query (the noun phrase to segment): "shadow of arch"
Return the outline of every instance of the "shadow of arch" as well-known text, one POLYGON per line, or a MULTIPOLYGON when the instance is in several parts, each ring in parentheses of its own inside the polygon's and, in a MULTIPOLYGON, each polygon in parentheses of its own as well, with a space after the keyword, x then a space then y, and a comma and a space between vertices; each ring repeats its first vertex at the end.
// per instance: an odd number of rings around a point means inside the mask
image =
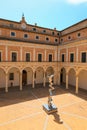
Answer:
POLYGON ((63 66, 63 68, 61 68, 60 75, 60 84, 65 87, 66 79, 66 70, 63 66))

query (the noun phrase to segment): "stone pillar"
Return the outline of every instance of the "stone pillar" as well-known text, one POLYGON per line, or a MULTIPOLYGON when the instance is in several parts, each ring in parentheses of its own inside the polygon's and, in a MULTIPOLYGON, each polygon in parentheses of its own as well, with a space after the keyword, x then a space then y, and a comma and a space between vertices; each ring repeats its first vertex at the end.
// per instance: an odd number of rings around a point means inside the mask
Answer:
POLYGON ((78 95, 78 75, 76 75, 76 92, 78 95))
POLYGON ((46 62, 46 48, 45 51, 45 59, 44 59, 46 62))
POLYGON ((23 61, 22 56, 22 47, 20 47, 20 61, 23 61))
POLYGON ((76 50, 76 62, 78 62, 78 47, 76 50))
POLYGON ((66 89, 68 89, 68 73, 66 73, 66 89))
POLYGON ((8 61, 8 46, 6 46, 6 61, 8 61))
POLYGON ((44 81, 43 80, 43 85, 45 88, 45 79, 46 81, 45 74, 45 70, 44 73, 44 79, 43 77, 44 81))
POLYGON ((36 87, 35 86, 35 78, 34 77, 35 73, 33 71, 33 77, 32 88, 36 87))
POLYGON ((6 72, 6 81, 5 92, 8 92, 8 74, 6 72))
POLYGON ((19 75, 20 79, 20 92, 22 89, 22 72, 20 72, 20 77, 19 75))
POLYGON ((68 47, 66 50, 66 62, 68 62, 68 47))
POLYGON ((33 50, 33 61, 35 61, 35 47, 33 50))

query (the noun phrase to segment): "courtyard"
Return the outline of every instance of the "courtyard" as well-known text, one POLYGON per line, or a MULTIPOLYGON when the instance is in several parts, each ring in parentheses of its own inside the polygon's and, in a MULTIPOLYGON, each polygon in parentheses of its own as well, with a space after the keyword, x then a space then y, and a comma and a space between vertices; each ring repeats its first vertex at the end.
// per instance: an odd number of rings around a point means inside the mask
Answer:
POLYGON ((48 86, 44 87, 41 86, 43 85, 40 85, 34 88, 34 89, 28 86, 24 87, 22 91, 19 91, 18 87, 16 88, 10 88, 8 93, 5 93, 2 89, 0 92, 0 130, 87 130, 87 91, 79 90, 79 94, 75 94, 75 90, 72 88, 67 90, 63 87, 59 86, 55 86, 55 89, 53 93, 53 98, 54 104, 57 106, 58 110, 59 111, 48 115, 43 109, 42 105, 47 103, 48 91, 48 86), (63 123, 61 123, 61 120, 63 120, 63 123))

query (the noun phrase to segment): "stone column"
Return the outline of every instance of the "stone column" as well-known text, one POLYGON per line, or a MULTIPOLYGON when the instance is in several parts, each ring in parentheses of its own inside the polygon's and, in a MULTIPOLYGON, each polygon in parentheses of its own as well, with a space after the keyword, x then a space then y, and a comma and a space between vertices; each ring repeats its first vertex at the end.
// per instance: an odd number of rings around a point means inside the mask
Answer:
POLYGON ((44 76, 43 80, 44 78, 43 85, 45 88, 45 79, 46 81, 45 76, 45 70, 44 72, 44 76))
POLYGON ((23 61, 22 56, 22 47, 20 47, 20 61, 23 61))
POLYGON ((66 50, 66 62, 68 62, 68 47, 66 50))
POLYGON ((35 78, 34 77, 35 73, 33 71, 33 77, 32 88, 36 87, 35 86, 35 78))
POLYGON ((6 73, 6 81, 5 92, 8 92, 8 73, 6 73))
POLYGON ((35 61, 35 47, 33 50, 33 61, 35 61))
POLYGON ((20 92, 22 89, 22 72, 20 72, 20 77, 19 75, 20 79, 20 92))
POLYGON ((44 59, 46 62, 46 48, 45 51, 45 59, 44 59))
POLYGON ((78 75, 76 75, 76 92, 78 95, 78 75))
POLYGON ((6 61, 8 61, 8 46, 6 46, 6 61))
POLYGON ((78 47, 76 50, 76 62, 78 62, 78 47))
POLYGON ((66 89, 68 89, 68 73, 66 73, 66 89))

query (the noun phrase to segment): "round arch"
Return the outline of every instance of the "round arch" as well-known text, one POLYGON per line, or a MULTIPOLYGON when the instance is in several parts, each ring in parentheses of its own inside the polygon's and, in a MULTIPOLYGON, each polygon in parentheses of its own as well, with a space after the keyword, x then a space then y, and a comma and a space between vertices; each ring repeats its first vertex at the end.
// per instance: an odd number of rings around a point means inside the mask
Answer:
POLYGON ((66 70, 63 66, 60 71, 60 82, 61 84, 65 84, 66 82, 66 70))
POLYGON ((19 80, 20 82, 20 69, 17 67, 10 67, 8 70, 8 87, 19 86, 20 85, 19 80))
POLYGON ((42 84, 44 79, 44 71, 43 67, 37 67, 35 71, 35 77, 34 75, 35 79, 35 83, 38 84, 42 84))
POLYGON ((32 84, 33 80, 33 69, 30 67, 26 67, 22 69, 22 84, 24 85, 28 85, 32 84))
POLYGON ((76 85, 76 72, 74 68, 69 68, 68 75, 68 84, 71 86, 75 87, 76 85))
POLYGON ((2 68, 0 68, 0 88, 5 88, 6 84, 6 73, 4 69, 2 68))
POLYGON ((78 84, 79 88, 87 90, 87 69, 83 68, 84 69, 80 69, 78 75, 78 84))

